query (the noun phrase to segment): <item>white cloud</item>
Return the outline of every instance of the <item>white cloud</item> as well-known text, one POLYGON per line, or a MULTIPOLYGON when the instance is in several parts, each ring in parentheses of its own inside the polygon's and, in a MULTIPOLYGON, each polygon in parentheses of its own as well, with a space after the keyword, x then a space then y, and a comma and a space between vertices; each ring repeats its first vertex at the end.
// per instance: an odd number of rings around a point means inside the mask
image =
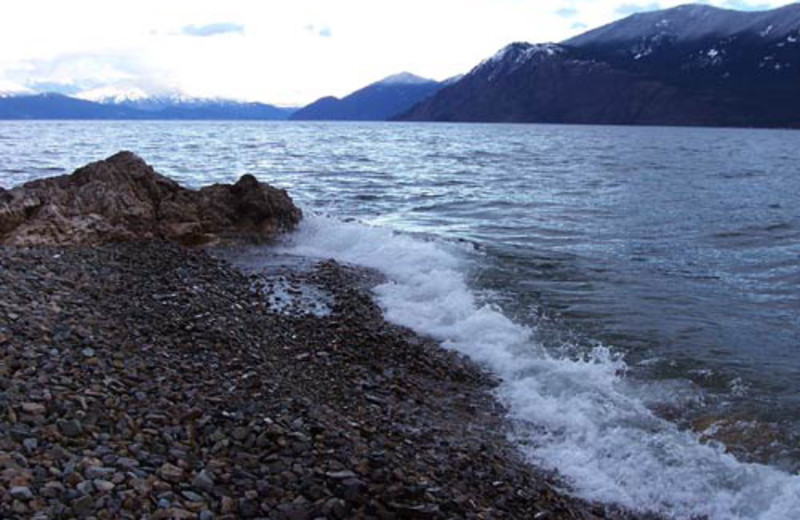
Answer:
POLYGON ((226 34, 242 34, 244 31, 244 25, 228 22, 218 22, 204 25, 188 25, 182 28, 182 33, 190 36, 207 37, 216 36, 226 34))
MULTIPOLYGON (((93 0, 3 0, 3 15, 0 19, 0 78, 28 85, 39 83, 64 83, 88 88, 111 84, 134 86, 149 90, 178 88, 193 95, 234 97, 283 104, 303 104, 327 94, 342 96, 370 82, 403 70, 438 79, 464 72, 511 41, 559 41, 580 32, 582 27, 594 27, 620 17, 617 9, 633 2, 622 0, 370 0, 169 0, 140 0, 134 4, 93 0)), ((659 1, 662 7, 678 5, 681 1, 659 1)), ((771 7, 789 2, 768 0, 771 7)), ((724 5, 731 0, 718 0, 710 3, 724 5)))

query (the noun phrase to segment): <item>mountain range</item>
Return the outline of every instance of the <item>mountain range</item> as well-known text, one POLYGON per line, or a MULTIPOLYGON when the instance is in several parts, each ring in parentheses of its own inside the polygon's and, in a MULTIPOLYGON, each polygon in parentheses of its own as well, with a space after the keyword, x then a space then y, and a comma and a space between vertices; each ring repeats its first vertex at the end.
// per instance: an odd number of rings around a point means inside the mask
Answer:
POLYGON ((75 119, 168 120, 286 120, 296 109, 284 108, 262 103, 253 103, 222 99, 193 98, 176 93, 152 97, 138 88, 101 88, 79 93, 73 96, 54 93, 37 93, 17 87, 0 91, 0 119, 75 119))
POLYGON ((685 5, 665 10, 636 14, 557 44, 513 43, 480 64, 456 83, 446 87, 395 119, 417 121, 464 121, 733 126, 800 127, 800 4, 794 4, 769 11, 744 12, 699 5, 685 5))
POLYGON ((176 94, 152 96, 139 89, 100 88, 70 96, 49 93, 39 94, 29 89, 0 82, 0 119, 139 119, 374 120, 679 125, 778 127, 800 128, 800 3, 766 11, 735 11, 698 3, 657 11, 638 13, 558 43, 512 43, 473 68, 468 74, 440 82, 403 72, 377 81, 342 98, 325 97, 297 110, 260 103, 249 103, 227 100, 190 98, 176 94))

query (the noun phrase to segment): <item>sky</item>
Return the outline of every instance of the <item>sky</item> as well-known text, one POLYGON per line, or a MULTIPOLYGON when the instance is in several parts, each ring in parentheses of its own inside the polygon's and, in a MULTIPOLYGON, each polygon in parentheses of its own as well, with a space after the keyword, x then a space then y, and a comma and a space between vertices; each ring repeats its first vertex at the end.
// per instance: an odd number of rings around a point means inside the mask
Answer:
MULTIPOLYGON (((2 0, 0 7, 0 89, 24 86, 40 91, 72 93, 107 86, 140 89, 154 95, 175 92, 201 97, 220 97, 270 103, 282 106, 302 106, 328 94, 340 97, 381 78, 404 71, 438 80, 464 73, 512 41, 556 42, 635 12, 675 6, 687 1, 619 0, 136 0, 2 0)), ((722 7, 753 10, 775 7, 792 2, 768 0, 712 0, 704 2, 722 7)))

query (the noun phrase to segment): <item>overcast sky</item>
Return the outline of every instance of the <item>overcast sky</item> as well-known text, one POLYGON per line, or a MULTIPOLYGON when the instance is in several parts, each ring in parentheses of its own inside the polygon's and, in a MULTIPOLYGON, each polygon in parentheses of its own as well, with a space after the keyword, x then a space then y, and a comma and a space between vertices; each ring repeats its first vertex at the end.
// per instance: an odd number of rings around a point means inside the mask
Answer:
MULTIPOLYGON (((546 42, 558 41, 637 11, 669 7, 687 2, 606 0, 141 0, 126 2, 111 0, 2 0, 0 7, 0 85, 18 84, 45 90, 79 90, 108 85, 135 86, 154 93, 176 90, 195 96, 226 97, 285 105, 303 105, 325 95, 341 96, 378 79, 404 70, 439 80, 464 72, 512 41, 546 42)), ((705 3, 726 7, 762 9, 791 3, 771 0, 714 0, 705 3)))

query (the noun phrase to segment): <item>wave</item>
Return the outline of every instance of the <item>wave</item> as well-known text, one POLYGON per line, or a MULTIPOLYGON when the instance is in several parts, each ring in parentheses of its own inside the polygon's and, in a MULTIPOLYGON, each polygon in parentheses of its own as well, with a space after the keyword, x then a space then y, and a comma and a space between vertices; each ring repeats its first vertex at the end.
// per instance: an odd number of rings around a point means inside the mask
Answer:
POLYGON ((283 252, 314 258, 331 258, 383 271, 388 280, 374 290, 388 320, 440 340, 443 346, 464 353, 503 379, 496 393, 508 409, 515 441, 534 464, 557 470, 580 497, 680 519, 704 517, 723 520, 785 520, 800 515, 800 478, 772 467, 738 461, 719 444, 701 442, 698 436, 654 415, 645 405, 639 391, 625 376, 628 367, 622 357, 607 347, 598 347, 580 359, 565 358, 549 351, 537 342, 537 329, 516 324, 493 306, 480 303, 468 285, 466 273, 471 266, 459 244, 416 237, 373 226, 310 215, 282 248, 283 252))

